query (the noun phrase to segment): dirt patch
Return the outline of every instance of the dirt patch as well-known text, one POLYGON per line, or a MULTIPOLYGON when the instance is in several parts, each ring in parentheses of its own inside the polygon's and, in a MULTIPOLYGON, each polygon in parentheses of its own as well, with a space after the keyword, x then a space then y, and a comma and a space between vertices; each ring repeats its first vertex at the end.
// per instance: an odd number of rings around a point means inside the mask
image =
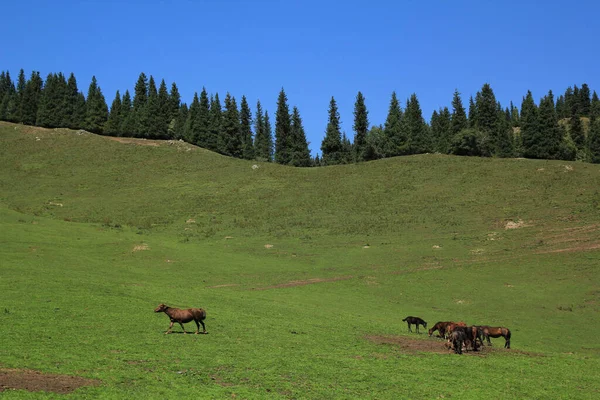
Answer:
MULTIPOLYGON (((421 352, 443 354, 453 354, 453 351, 448 348, 446 340, 439 338, 414 339, 403 336, 381 335, 368 335, 364 338, 376 344, 391 345, 397 347, 401 352, 409 354, 415 354, 421 352)), ((517 354, 532 357, 544 357, 544 354, 512 349, 503 349, 503 340, 500 340, 499 344, 502 343, 502 346, 491 347, 486 345, 479 347, 479 351, 470 351, 463 352, 463 355, 486 356, 498 352, 507 352, 513 354, 517 354)))
POLYGON ((222 285, 209 286, 206 288, 215 288, 232 287, 239 286, 239 284, 220 284, 222 285))
POLYGON ((9 369, 0 369, 0 392, 12 389, 17 389, 31 391, 43 391, 64 394, 70 393, 79 388, 85 386, 98 386, 102 381, 74 376, 66 375, 47 374, 31 370, 9 369))
POLYGON ((510 221, 506 222, 505 227, 506 230, 511 229, 516 229, 528 226, 530 225, 526 225, 523 220, 520 219, 516 221, 510 221))
POLYGON ((144 244, 134 246, 133 250, 131 251, 134 252, 148 250, 149 250, 149 246, 147 244, 143 243, 144 244))
POLYGON ((156 147, 160 146, 160 141, 151 140, 145 139, 134 138, 114 137, 107 137, 108 139, 122 143, 127 144, 131 144, 143 146, 151 146, 156 147))
POLYGON ((300 280, 292 281, 276 285, 257 288, 253 288, 253 290, 264 290, 284 288, 294 287, 320 283, 329 282, 333 282, 352 279, 354 276, 338 276, 340 277, 326 278, 313 278, 305 280, 300 280))
POLYGON ((572 247, 559 249, 545 250, 537 251, 536 254, 560 253, 571 252, 581 252, 586 251, 595 250, 600 248, 600 243, 593 243, 591 244, 581 245, 576 247, 572 247))

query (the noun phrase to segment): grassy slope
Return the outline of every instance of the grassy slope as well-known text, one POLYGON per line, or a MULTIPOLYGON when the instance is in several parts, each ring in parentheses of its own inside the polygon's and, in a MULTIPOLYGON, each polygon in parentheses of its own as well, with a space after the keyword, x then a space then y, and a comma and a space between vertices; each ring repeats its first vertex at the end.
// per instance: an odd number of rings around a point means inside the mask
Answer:
MULTIPOLYGON (((230 159, 183 145, 135 146, 92 135, 0 124, 0 306, 1 362, 8 367, 77 374, 103 379, 102 387, 81 389, 79 395, 170 397, 195 395, 257 397, 315 397, 433 398, 439 395, 469 397, 598 397, 599 346, 593 335, 599 328, 598 220, 598 166, 586 164, 544 161, 461 158, 432 155, 398 158, 359 165, 312 169, 295 169, 230 159), (366 335, 406 335, 402 318, 409 314, 422 316, 430 322, 457 318, 473 323, 496 323, 512 327, 514 352, 495 352, 485 357, 406 353, 396 346, 375 344, 365 339, 366 335), (208 336, 161 335, 169 320, 150 312, 160 302, 207 308, 208 336), (316 278, 341 280, 261 291, 257 289, 292 281, 316 278), (505 231, 505 223, 521 219, 528 226, 505 231), (147 250, 133 251, 142 244, 147 250)), ((14 398, 31 396, 23 392, 10 392, 14 398)))

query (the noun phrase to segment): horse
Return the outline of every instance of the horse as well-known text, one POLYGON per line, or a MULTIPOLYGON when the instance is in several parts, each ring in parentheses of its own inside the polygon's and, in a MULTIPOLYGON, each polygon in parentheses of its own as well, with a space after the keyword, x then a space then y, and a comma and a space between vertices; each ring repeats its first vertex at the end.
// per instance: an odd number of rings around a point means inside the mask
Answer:
MULTIPOLYGON (((487 340, 488 346, 492 346, 490 339, 490 337, 496 338, 503 337, 505 338, 505 343, 504 348, 510 349, 510 345, 511 333, 509 329, 505 327, 500 327, 480 326, 478 329, 481 336, 487 340)), ((483 344, 483 338, 482 341, 483 344)))
POLYGON ((203 328, 203 334, 207 333, 203 320, 206 318, 206 311, 201 308, 190 308, 184 310, 170 307, 164 304, 160 304, 154 311, 156 313, 163 312, 169 316, 170 320, 170 325, 165 334, 171 333, 171 329, 175 322, 178 322, 182 328, 184 334, 188 333, 186 332, 183 324, 193 320, 197 326, 197 330, 194 334, 199 334, 200 323, 203 328))
POLYGON ((419 325, 422 325, 425 329, 427 326, 427 322, 422 319, 418 317, 409 316, 404 319, 401 321, 407 322, 409 331, 412 332, 411 328, 411 324, 414 324, 416 327, 416 332, 419 333, 419 325))
POLYGON ((449 337, 452 333, 456 327, 465 327, 467 326, 465 322, 459 321, 461 322, 451 322, 446 328, 446 337, 449 337))
POLYGON ((445 337, 446 330, 449 325, 454 323, 450 321, 444 321, 446 322, 439 321, 431 328, 430 328, 428 332, 429 336, 432 336, 433 332, 438 331, 440 337, 445 337))
POLYGON ((477 339, 479 335, 478 331, 478 327, 474 326, 455 326, 452 331, 452 333, 457 332, 463 332, 465 336, 464 344, 465 350, 467 349, 469 342, 473 351, 478 351, 477 339))
POLYGON ((458 329, 456 329, 449 335, 448 342, 451 342, 453 347, 456 354, 462 354, 462 349, 463 345, 467 340, 467 338, 464 330, 458 329))

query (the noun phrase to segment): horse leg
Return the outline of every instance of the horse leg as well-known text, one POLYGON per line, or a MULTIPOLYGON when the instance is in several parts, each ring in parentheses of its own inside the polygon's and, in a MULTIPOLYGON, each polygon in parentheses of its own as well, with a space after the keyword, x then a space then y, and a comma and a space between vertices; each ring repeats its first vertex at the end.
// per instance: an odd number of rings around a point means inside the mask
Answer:
POLYGON ((407 323, 409 332, 413 333, 412 332, 411 327, 411 324, 409 323, 407 323))
POLYGON ((510 339, 506 339, 505 346, 503 347, 510 349, 510 339))
POLYGON ((194 320, 195 324, 196 322, 197 328, 197 332, 196 330, 195 334, 199 334, 199 328, 200 326, 198 320, 194 320))
POLYGON ((206 334, 207 333, 206 330, 204 322, 201 320, 199 321, 203 328, 203 334, 206 334))
POLYGON ((184 334, 188 334, 187 333, 184 327, 183 323, 178 321, 180 325, 181 326, 184 333, 184 334))
POLYGON ((166 334, 172 333, 171 332, 172 327, 174 323, 174 322, 175 321, 171 320, 170 325, 168 329, 165 333, 166 334))

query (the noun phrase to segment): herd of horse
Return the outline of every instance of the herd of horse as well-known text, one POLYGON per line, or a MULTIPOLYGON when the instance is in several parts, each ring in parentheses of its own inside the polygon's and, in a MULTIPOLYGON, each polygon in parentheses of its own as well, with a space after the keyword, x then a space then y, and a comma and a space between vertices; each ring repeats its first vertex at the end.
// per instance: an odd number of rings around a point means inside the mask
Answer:
MULTIPOLYGON (((446 345, 448 348, 453 349, 456 354, 462 354, 463 350, 467 350, 470 344, 472 351, 478 351, 479 347, 478 343, 483 345, 486 340, 489 347, 491 344, 490 338, 496 338, 503 337, 505 340, 504 348, 510 349, 511 331, 505 327, 496 327, 485 325, 475 325, 467 326, 465 322, 439 321, 427 331, 430 338, 437 330, 438 336, 447 340, 446 345)), ((427 322, 418 317, 409 316, 402 320, 408 324, 408 330, 412 332, 411 325, 415 325, 417 334, 419 332, 419 326, 423 326, 423 328, 427 329, 427 322)))
MULTIPOLYGON (((458 354, 462 354, 463 350, 467 350, 470 344, 473 351, 478 351, 478 341, 482 346, 485 340, 490 347, 491 345, 490 337, 493 338, 505 337, 505 348, 510 348, 510 343, 511 333, 509 329, 504 327, 494 327, 486 325, 477 325, 467 326, 465 322, 439 321, 427 331, 430 337, 437 331, 439 337, 447 339, 446 346, 458 354)), ((197 327, 196 334, 200 334, 200 324, 203 329, 203 334, 207 333, 204 321, 206 317, 206 311, 201 308, 180 309, 171 307, 161 303, 154 311, 157 313, 163 312, 170 318, 170 325, 165 334, 169 334, 175 322, 179 323, 182 329, 184 334, 187 333, 183 324, 194 321, 197 327)), ((419 327, 427 328, 427 322, 420 317, 408 316, 402 320, 408 323, 408 331, 412 332, 411 325, 415 325, 416 332, 419 333, 419 327)))

